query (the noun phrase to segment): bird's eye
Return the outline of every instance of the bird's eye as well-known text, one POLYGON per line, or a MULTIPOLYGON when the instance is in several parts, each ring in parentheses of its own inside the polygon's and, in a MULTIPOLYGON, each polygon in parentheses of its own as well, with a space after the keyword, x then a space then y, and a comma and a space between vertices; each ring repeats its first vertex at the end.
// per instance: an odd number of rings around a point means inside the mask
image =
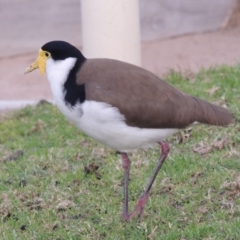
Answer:
POLYGON ((50 55, 50 54, 46 52, 45 55, 47 57, 51 56, 50 55))

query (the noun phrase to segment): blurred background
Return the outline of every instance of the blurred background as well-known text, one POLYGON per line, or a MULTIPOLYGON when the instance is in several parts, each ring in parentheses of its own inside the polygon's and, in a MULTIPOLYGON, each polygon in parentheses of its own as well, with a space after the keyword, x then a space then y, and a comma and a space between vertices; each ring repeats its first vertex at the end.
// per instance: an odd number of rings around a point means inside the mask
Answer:
MULTIPOLYGON (((168 73, 170 69, 195 72, 200 69, 220 64, 234 64, 240 61, 240 0, 157 0, 139 0, 141 43, 140 47, 141 55, 141 65, 161 77, 168 73)), ((37 71, 27 75, 23 75, 24 70, 36 59, 38 50, 44 43, 53 40, 64 40, 69 42, 81 49, 82 45, 81 4, 80 0, 43 0, 39 1, 27 0, 0 0, 0 109, 12 106, 11 103, 21 100, 30 101, 28 100, 52 99, 46 76, 42 78, 37 71)))

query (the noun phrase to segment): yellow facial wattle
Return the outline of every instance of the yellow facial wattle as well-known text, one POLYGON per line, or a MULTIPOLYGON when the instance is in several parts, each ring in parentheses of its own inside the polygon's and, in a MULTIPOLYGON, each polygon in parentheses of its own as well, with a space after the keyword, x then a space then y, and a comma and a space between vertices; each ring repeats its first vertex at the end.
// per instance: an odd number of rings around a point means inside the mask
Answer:
POLYGON ((50 57, 50 53, 46 51, 44 51, 41 49, 40 48, 39 53, 37 60, 33 63, 26 69, 25 74, 31 72, 36 69, 39 68, 41 76, 42 75, 45 73, 46 66, 46 62, 49 57, 50 57))

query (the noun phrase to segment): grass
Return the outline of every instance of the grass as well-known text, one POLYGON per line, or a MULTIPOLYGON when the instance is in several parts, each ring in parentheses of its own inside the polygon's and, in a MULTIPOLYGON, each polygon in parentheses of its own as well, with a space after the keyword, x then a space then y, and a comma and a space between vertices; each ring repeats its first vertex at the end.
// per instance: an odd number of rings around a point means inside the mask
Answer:
MULTIPOLYGON (((169 156, 158 176, 150 195, 143 221, 138 224, 136 219, 129 223, 121 222, 122 198, 122 183, 123 173, 120 156, 114 151, 97 143, 78 131, 75 127, 66 121, 54 105, 46 104, 40 104, 35 107, 28 107, 9 117, 2 118, 0 124, 0 157, 1 161, 0 176, 0 225, 1 239, 13 240, 20 239, 153 239, 173 240, 178 239, 184 240, 197 239, 240 239, 240 143, 240 127, 239 123, 240 113, 240 65, 232 67, 223 66, 201 71, 197 74, 170 72, 166 79, 176 87, 191 94, 228 107, 236 116, 238 120, 235 124, 227 128, 220 128, 209 126, 197 126, 192 129, 188 129, 169 139, 171 151, 169 156)), ((146 151, 140 150, 130 156, 132 160, 130 191, 130 209, 133 208, 149 177, 159 156, 159 148, 146 151)))

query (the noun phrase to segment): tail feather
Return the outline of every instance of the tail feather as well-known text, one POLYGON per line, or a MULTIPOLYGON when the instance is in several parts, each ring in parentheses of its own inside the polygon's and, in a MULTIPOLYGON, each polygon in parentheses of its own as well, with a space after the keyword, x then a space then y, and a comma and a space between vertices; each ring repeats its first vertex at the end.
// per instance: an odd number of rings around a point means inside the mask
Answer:
POLYGON ((198 122, 212 125, 221 126, 226 126, 234 122, 234 116, 230 111, 225 108, 205 101, 197 98, 194 98, 198 104, 198 106, 196 109, 196 117, 198 122))

